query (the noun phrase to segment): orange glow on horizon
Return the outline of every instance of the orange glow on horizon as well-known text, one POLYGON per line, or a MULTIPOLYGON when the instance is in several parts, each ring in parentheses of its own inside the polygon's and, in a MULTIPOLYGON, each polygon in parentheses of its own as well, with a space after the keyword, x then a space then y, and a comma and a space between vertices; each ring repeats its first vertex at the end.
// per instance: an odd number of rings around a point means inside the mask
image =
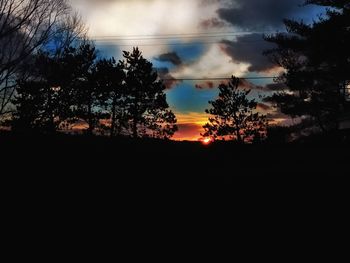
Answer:
POLYGON ((179 141, 194 141, 196 142, 201 141, 202 137, 201 138, 201 133, 203 133, 203 126, 208 120, 208 115, 204 113, 192 112, 184 112, 186 113, 175 112, 178 121, 177 124, 179 128, 179 131, 175 133, 175 134, 172 138, 172 140, 179 141))
POLYGON ((202 141, 202 142, 204 145, 208 145, 212 142, 211 138, 204 138, 202 141))
POLYGON ((213 138, 208 137, 204 137, 206 138, 202 138, 198 140, 205 146, 207 146, 214 142, 213 138))

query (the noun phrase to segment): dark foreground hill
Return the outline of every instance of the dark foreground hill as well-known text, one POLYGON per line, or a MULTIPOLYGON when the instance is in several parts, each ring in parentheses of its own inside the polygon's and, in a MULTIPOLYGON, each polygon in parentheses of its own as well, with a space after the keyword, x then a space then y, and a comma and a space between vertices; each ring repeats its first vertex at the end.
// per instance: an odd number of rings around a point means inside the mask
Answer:
POLYGON ((226 142, 206 146, 196 142, 182 142, 151 140, 136 140, 121 138, 113 139, 101 137, 94 137, 59 135, 53 136, 44 135, 29 136, 6 134, 0 134, 1 174, 12 174, 16 172, 26 176, 44 176, 48 177, 56 175, 73 178, 83 178, 91 175, 97 178, 113 178, 122 179, 155 178, 166 181, 170 178, 186 181, 191 180, 213 180, 246 176, 261 176, 272 175, 277 177, 292 176, 301 176, 344 175, 349 173, 349 145, 344 143, 329 143, 277 144, 247 145, 242 146, 226 142))
POLYGON ((284 230, 298 228, 297 222, 308 229, 326 215, 330 215, 333 219, 344 218, 338 211, 346 211, 345 206, 335 212, 333 207, 339 207, 347 191, 339 187, 343 178, 332 178, 336 183, 329 184, 329 179, 323 175, 343 175, 349 173, 342 169, 348 169, 348 156, 340 151, 349 149, 346 145, 330 145, 326 146, 308 145, 277 145, 239 146, 227 143, 217 144, 206 147, 198 143, 175 142, 81 137, 67 136, 16 136, 8 134, 0 136, 1 166, 1 186, 4 206, 10 207, 11 215, 16 225, 36 231, 49 224, 45 230, 51 235, 51 229, 56 229, 66 237, 80 229, 83 237, 92 235, 94 226, 99 232, 108 233, 116 226, 129 232, 132 228, 138 233, 161 231, 166 235, 172 231, 182 234, 185 228, 191 234, 194 228, 206 236, 208 227, 224 233, 232 229, 240 229, 240 224, 234 225, 236 219, 254 229, 271 229, 264 219, 271 225, 280 224, 276 228, 284 235, 284 230), (306 215, 314 213, 316 207, 322 208, 316 220, 305 220, 306 215), (285 219, 289 219, 293 223, 286 223, 285 219), (248 176, 257 176, 252 179, 248 176))

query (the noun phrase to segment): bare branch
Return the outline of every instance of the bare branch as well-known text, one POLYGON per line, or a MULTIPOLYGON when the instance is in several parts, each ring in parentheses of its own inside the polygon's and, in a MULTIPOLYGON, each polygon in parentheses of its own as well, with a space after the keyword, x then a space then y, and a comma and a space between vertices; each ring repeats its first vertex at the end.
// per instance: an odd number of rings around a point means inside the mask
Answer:
POLYGON ((71 9, 67 0, 1 0, 0 3, 0 106, 0 116, 4 113, 8 103, 10 103, 14 92, 16 81, 20 74, 24 74, 24 63, 29 59, 39 50, 49 43, 60 43, 60 47, 57 45, 61 50, 84 34, 85 30, 80 18, 77 14, 71 14, 71 9))

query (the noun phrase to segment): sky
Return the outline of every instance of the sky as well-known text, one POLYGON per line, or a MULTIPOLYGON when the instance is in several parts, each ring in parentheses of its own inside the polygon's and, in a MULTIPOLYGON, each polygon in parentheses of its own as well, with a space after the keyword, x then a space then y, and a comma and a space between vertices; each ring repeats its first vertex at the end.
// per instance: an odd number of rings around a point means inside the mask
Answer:
MULTIPOLYGON (((251 78, 276 76, 283 71, 267 59, 262 53, 266 50, 273 48, 272 44, 266 42, 261 38, 265 34, 284 31, 283 19, 288 18, 301 20, 311 23, 323 10, 315 6, 302 6, 304 0, 72 0, 72 5, 82 16, 87 26, 89 37, 94 40, 101 57, 113 57, 117 59, 121 59, 122 50, 132 51, 133 46, 138 46, 143 53, 144 57, 150 60, 158 71, 161 78, 168 79, 206 79, 198 80, 165 81, 168 104, 177 116, 179 129, 174 138, 178 140, 198 140, 203 131, 202 127, 207 121, 209 116, 204 113, 209 106, 208 101, 215 99, 218 94, 218 86, 222 80, 212 80, 212 78, 228 78, 233 75, 247 78, 243 86, 252 89, 251 97, 257 99, 261 96, 267 96, 280 86, 273 83, 273 79, 248 79, 251 78)), ((258 106, 259 111, 268 115, 272 122, 287 125, 290 121, 270 105, 262 102, 258 106)))

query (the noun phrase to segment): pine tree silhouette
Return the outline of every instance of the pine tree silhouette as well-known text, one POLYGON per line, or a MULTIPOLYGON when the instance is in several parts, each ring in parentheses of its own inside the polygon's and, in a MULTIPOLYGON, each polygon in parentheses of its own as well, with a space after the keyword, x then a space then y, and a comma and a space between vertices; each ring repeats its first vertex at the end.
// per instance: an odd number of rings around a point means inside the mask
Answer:
POLYGON ((132 53, 124 51, 123 53, 124 59, 124 69, 126 73, 124 94, 125 98, 124 105, 127 112, 131 133, 131 135, 135 138, 147 136, 159 138, 169 138, 175 133, 177 129, 175 116, 169 108, 164 91, 166 89, 163 83, 159 80, 156 72, 153 68, 152 63, 143 58, 142 54, 138 48, 134 48, 132 53))
POLYGON ((212 108, 206 110, 207 114, 213 115, 213 117, 209 118, 209 122, 204 126, 205 132, 202 136, 207 137, 212 137, 216 139, 228 139, 236 141, 240 143, 254 142, 259 141, 266 136, 267 121, 266 117, 254 111, 258 104, 253 100, 248 99, 248 96, 251 90, 240 90, 239 87, 240 80, 238 78, 232 77, 231 81, 227 84, 221 84, 219 87, 220 92, 218 98, 214 101, 209 102, 212 106, 212 108))

